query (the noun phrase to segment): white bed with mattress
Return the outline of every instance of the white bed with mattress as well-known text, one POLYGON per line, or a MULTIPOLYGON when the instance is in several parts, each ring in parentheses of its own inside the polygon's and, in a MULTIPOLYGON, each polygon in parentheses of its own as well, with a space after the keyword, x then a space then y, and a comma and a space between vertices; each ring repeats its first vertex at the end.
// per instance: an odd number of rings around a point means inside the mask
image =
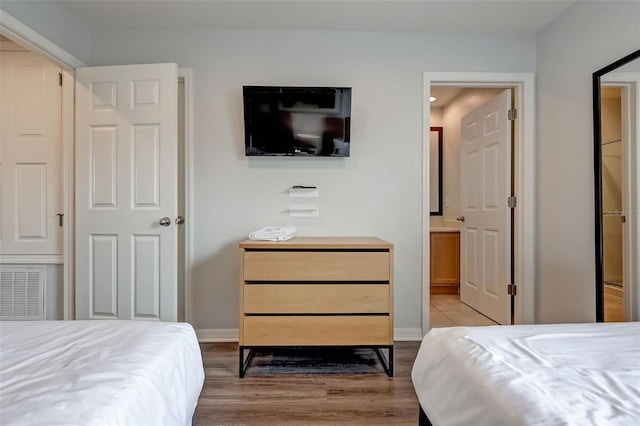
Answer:
POLYGON ((640 322, 612 323, 441 328, 430 330, 424 338, 413 366, 412 375, 415 390, 422 408, 432 425, 509 425, 640 425, 640 322))
POLYGON ((194 331, 190 324, 143 321, 10 321, 0 322, 0 425, 190 425, 204 380, 204 373, 200 348, 194 331))

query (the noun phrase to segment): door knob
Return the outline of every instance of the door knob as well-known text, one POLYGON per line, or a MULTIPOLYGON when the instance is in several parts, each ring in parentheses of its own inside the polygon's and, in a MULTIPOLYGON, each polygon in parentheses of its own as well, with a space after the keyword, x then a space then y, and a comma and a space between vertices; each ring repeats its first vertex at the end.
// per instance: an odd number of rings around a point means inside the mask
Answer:
POLYGON ((168 217, 164 217, 159 220, 159 224, 162 226, 169 226, 171 223, 171 219, 168 217))
POLYGON ((460 222, 464 222, 465 221, 465 217, 464 216, 460 216, 455 219, 460 222))
POLYGON ((175 220, 176 225, 181 225, 185 223, 185 218, 182 216, 177 216, 175 220))

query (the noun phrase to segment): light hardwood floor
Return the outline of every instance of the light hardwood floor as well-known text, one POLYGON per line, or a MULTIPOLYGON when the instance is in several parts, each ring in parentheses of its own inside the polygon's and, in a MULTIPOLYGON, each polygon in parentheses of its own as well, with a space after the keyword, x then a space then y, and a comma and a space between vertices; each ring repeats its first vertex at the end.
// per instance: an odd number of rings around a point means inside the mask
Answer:
MULTIPOLYGON (((238 378, 237 343, 201 343, 206 377, 204 387, 200 397, 197 414, 198 426, 221 425, 379 425, 396 424, 417 425, 418 402, 409 376, 420 342, 395 342, 395 374, 391 379, 384 373, 340 375, 336 374, 302 374, 253 376, 249 374, 242 379, 238 378)), ((431 327, 491 325, 497 324, 460 302, 458 296, 444 295, 431 295, 431 327)))

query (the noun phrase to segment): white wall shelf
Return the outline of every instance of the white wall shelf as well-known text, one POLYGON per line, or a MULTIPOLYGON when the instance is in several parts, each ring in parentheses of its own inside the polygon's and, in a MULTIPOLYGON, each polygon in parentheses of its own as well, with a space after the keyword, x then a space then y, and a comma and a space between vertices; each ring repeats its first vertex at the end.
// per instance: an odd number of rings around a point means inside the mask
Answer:
POLYGON ((303 207, 298 207, 294 208, 290 208, 289 211, 289 216, 292 217, 319 217, 319 210, 320 209, 311 207, 307 208, 303 207))
POLYGON ((289 198, 319 198, 319 190, 316 188, 299 188, 291 187, 289 190, 289 198))

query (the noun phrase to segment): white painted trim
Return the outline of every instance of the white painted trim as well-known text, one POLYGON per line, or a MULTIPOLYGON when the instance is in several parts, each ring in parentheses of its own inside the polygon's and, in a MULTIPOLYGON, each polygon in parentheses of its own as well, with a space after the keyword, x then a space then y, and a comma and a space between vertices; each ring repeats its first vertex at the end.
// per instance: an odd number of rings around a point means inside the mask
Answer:
POLYGON ((239 331, 236 327, 236 329, 199 329, 195 330, 199 342, 207 343, 214 342, 239 342, 239 331))
POLYGON ((421 328, 394 328, 394 341, 421 341, 423 337, 421 328))
POLYGON ((184 302, 185 322, 192 322, 192 285, 191 272, 194 264, 193 257, 193 234, 194 230, 193 223, 193 191, 194 187, 193 182, 193 137, 193 87, 192 70, 188 68, 178 68, 178 77, 184 81, 184 129, 185 133, 184 138, 184 157, 185 186, 184 190, 185 196, 185 251, 184 302))
POLYGON ((43 57, 54 64, 61 67, 66 70, 71 71, 78 67, 87 66, 84 63, 63 49, 13 17, 3 10, 0 10, 0 34, 10 39, 26 49, 43 57))
POLYGON ((518 207, 515 213, 515 224, 516 228, 514 246, 516 261, 515 280, 518 287, 518 295, 515 299, 515 324, 534 324, 535 302, 534 292, 535 226, 535 79, 533 73, 435 72, 424 72, 423 77, 423 124, 422 209, 422 253, 422 333, 426 334, 430 327, 429 320, 430 297, 429 290, 430 256, 429 231, 430 219, 428 202, 429 198, 429 153, 426 140, 430 126, 430 107, 429 98, 432 86, 485 87, 514 87, 516 105, 521 119, 516 121, 516 135, 515 158, 516 172, 514 190, 518 198, 518 207))
MULTIPOLYGON (((216 342, 239 342, 239 330, 235 328, 233 329, 199 329, 195 330, 199 342, 207 343, 216 342)), ((396 328, 394 331, 394 341, 421 341, 422 337, 421 328, 396 328)))
POLYGON ((3 255, 0 255, 0 264, 35 264, 33 265, 42 264, 63 264, 64 260, 62 255, 16 255, 7 254, 3 255))
POLYGON ((75 266, 75 147, 75 74, 63 70, 62 106, 62 183, 64 224, 63 231, 63 255, 64 259, 63 270, 63 318, 67 320, 75 318, 75 281, 74 276, 75 266))

